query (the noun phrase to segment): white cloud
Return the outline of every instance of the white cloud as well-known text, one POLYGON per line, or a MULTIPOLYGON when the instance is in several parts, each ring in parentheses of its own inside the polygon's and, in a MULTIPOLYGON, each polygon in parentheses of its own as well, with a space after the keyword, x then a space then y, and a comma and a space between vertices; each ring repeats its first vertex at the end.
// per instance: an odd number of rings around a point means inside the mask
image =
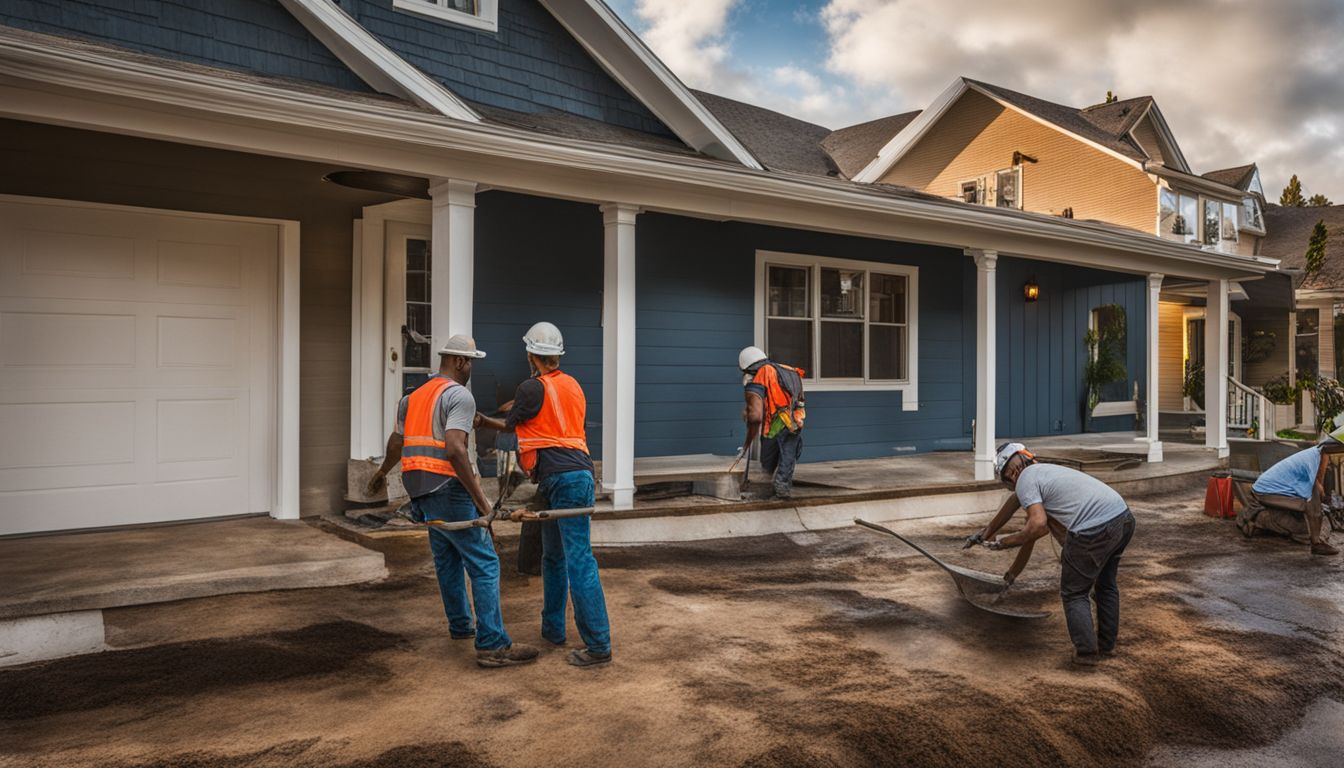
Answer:
POLYGON ((727 39, 727 25, 729 13, 739 0, 637 0, 633 10, 646 25, 641 34, 645 41, 666 64, 683 79, 689 82, 710 82, 714 77, 717 70, 728 58, 727 39))
POLYGON ((826 66, 836 75, 908 108, 922 107, 958 75, 966 75, 1063 103, 1081 106, 1101 101, 1108 88, 1123 97, 1152 93, 1197 172, 1258 161, 1270 195, 1274 196, 1290 174, 1298 173, 1308 188, 1344 202, 1344 150, 1335 139, 1344 120, 1344 5, 1335 0, 1183 0, 1109 0, 1088 3, 1045 0, 988 3, 977 0, 829 0, 819 15, 831 44, 826 66))

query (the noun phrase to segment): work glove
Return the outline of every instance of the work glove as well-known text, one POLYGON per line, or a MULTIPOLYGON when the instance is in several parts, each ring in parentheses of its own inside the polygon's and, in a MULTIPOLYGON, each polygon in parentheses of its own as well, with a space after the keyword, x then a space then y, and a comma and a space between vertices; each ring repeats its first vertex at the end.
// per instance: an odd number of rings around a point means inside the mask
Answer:
POLYGON ((999 551, 1005 548, 999 537, 993 539, 980 542, 983 547, 992 551, 999 551))
POLYGON ((968 549, 984 542, 984 531, 982 530, 965 538, 963 546, 963 549, 968 549))

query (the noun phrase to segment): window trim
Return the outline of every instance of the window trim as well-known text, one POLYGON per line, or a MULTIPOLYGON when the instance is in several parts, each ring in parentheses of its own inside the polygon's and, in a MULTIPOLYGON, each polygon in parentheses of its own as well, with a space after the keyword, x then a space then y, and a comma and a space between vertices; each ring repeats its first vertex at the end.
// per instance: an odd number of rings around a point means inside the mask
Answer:
MULTIPOLYGON (((812 339, 813 369, 804 381, 809 392, 838 391, 899 391, 903 393, 902 411, 918 411, 919 268, 913 265, 872 261, 845 259, 796 253, 756 250, 753 324, 755 345, 765 350, 767 296, 767 265, 806 267, 810 270, 809 297, 815 316, 810 319, 816 327, 812 339), (899 275, 906 278, 906 380, 833 379, 823 380, 819 379, 820 343, 820 284, 818 279, 820 268, 852 269, 872 273, 899 275)), ((865 275, 865 329, 869 323, 866 291, 871 289, 871 280, 865 275)), ((865 330, 863 353, 866 371, 869 339, 865 330)))
POLYGON ((977 201, 974 205, 988 206, 986 199, 988 195, 988 184, 985 176, 981 176, 962 180, 958 186, 959 192, 958 199, 965 203, 965 193, 967 185, 974 185, 977 197, 977 201))
POLYGON ((477 15, 448 8, 439 4, 437 0, 393 0, 392 6, 396 10, 426 17, 438 21, 494 32, 498 32, 498 0, 477 0, 479 9, 477 15))

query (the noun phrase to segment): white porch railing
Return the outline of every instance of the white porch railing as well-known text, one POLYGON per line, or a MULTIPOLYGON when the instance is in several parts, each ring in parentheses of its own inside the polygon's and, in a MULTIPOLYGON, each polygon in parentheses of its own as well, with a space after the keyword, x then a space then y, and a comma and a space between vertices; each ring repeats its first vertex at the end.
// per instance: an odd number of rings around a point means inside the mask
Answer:
POLYGON ((1272 405, 1264 395, 1248 387, 1228 375, 1228 402, 1227 425, 1229 429, 1238 429, 1247 430, 1249 437, 1256 440, 1265 440, 1276 434, 1276 428, 1273 423, 1274 411, 1272 405))

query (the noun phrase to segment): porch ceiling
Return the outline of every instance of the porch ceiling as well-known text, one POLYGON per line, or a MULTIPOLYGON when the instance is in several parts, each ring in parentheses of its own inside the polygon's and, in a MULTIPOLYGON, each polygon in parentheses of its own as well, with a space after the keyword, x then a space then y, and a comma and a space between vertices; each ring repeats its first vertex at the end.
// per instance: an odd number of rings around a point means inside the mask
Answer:
POLYGON ((1211 253, 1104 224, 972 206, 900 188, 746 169, 707 158, 676 156, 628 147, 547 137, 502 127, 463 123, 439 116, 369 104, 355 104, 319 94, 244 87, 235 79, 139 64, 129 68, 113 54, 89 49, 51 49, 0 30, 0 115, 13 118, 431 178, 461 178, 500 189, 597 203, 616 201, 652 210, 713 219, 727 219, 953 247, 997 251, 1004 254, 1137 274, 1158 273, 1202 279, 1247 279, 1276 268, 1276 260, 1211 253))

